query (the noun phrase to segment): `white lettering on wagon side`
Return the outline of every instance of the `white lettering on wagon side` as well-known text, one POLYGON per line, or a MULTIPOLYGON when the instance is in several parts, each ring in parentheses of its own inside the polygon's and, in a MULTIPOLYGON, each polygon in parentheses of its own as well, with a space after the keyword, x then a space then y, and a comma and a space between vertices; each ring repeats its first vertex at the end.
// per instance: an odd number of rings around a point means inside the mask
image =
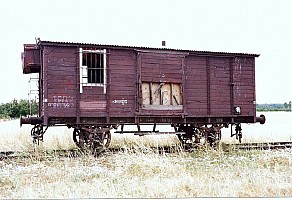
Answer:
POLYGON ((128 100, 113 100, 112 103, 126 105, 124 104, 128 104, 128 100))
POLYGON ((64 96, 61 95, 57 96, 53 96, 53 102, 48 102, 48 107, 53 107, 55 109, 69 109, 74 107, 73 98, 72 96, 64 96))

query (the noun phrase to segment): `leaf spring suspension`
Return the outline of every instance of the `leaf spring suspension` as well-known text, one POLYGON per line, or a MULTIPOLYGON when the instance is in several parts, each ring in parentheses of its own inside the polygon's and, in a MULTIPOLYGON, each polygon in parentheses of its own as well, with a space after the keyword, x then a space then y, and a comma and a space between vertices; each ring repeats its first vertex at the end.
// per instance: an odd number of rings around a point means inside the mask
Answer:
POLYGON ((43 142, 43 136, 47 129, 48 129, 48 125, 44 130, 44 126, 40 124, 36 124, 31 130, 31 136, 33 140, 34 145, 35 144, 38 144, 38 146, 40 141, 43 142))

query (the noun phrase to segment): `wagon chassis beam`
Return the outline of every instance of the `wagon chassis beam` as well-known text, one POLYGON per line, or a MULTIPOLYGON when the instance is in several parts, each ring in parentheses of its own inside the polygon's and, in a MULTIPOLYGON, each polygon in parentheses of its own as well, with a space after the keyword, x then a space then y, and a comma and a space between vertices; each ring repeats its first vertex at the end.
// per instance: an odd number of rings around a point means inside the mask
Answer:
POLYGON ((228 127, 228 124, 224 123, 218 124, 211 124, 210 123, 211 127, 209 127, 205 124, 171 124, 171 125, 174 129, 173 133, 168 131, 164 132, 160 132, 159 130, 156 130, 156 125, 154 122, 153 127, 153 129, 148 131, 142 131, 140 127, 140 124, 136 124, 138 130, 134 131, 125 131, 124 128, 124 124, 121 125, 121 129, 120 131, 116 131, 113 133, 125 134, 123 133, 128 133, 140 136, 150 135, 171 134, 175 134, 184 146, 188 146, 194 144, 199 144, 201 138, 204 138, 206 143, 210 144, 210 146, 214 146, 217 141, 221 140, 221 129, 224 127, 228 127))
POLYGON ((121 126, 121 130, 120 131, 116 131, 113 133, 124 134, 132 134, 140 136, 153 135, 157 135, 166 134, 164 135, 173 134, 185 134, 185 132, 179 132, 176 130, 173 132, 165 131, 167 132, 161 132, 158 130, 156 130, 156 124, 153 124, 153 126, 152 130, 146 131, 142 131, 140 125, 141 124, 136 124, 137 128, 137 131, 125 131, 124 129, 125 125, 123 124, 119 125, 121 126))

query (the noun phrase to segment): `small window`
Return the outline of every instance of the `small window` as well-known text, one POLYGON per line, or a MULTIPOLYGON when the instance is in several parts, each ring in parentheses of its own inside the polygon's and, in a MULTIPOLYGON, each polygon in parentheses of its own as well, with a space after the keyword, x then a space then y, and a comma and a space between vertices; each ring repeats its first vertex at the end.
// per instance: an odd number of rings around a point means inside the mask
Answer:
POLYGON ((82 92, 82 87, 85 86, 104 86, 105 88, 106 76, 106 50, 95 50, 89 49, 91 50, 85 49, 80 49, 80 85, 81 83, 80 90, 81 94, 82 92))
MULTIPOLYGON (((88 52, 84 51, 82 55, 82 66, 85 67, 86 65, 87 71, 87 83, 96 83, 103 84, 104 82, 104 53, 102 52, 88 52)), ((83 76, 83 78, 86 78, 84 75, 83 76)))

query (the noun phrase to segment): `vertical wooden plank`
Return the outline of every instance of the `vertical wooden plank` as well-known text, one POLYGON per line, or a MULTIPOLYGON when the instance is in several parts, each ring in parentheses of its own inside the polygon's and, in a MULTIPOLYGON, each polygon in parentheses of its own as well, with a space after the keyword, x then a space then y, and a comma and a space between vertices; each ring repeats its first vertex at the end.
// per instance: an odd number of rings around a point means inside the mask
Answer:
POLYGON ((151 93, 148 91, 151 91, 150 87, 151 87, 149 83, 142 83, 142 105, 151 105, 151 93))
POLYGON ((150 105, 154 104, 153 103, 152 90, 152 82, 150 82, 149 85, 149 91, 150 105))
POLYGON ((106 119, 107 123, 110 123, 110 116, 109 118, 110 112, 110 97, 111 91, 110 76, 110 55, 110 50, 108 49, 104 52, 107 52, 103 55, 105 56, 106 64, 105 68, 106 68, 104 72, 105 73, 104 80, 104 93, 106 96, 106 119))
POLYGON ((252 68, 253 76, 253 81, 252 85, 253 89, 253 108, 254 122, 256 122, 256 91, 255 87, 256 89, 255 80, 255 58, 253 58, 252 61, 252 66, 253 70, 252 68))
POLYGON ((182 103, 182 99, 181 86, 180 84, 172 84, 172 105, 181 105, 182 103))
POLYGON ((161 90, 162 84, 156 83, 152 83, 152 94, 153 104, 151 105, 161 105, 161 90))
POLYGON ((163 93, 162 86, 159 92, 160 105, 163 105, 163 93))
POLYGON ((233 60, 235 59, 231 58, 229 59, 230 75, 230 114, 233 115, 234 113, 234 109, 233 111, 234 107, 234 82, 233 75, 234 77, 233 73, 234 75, 233 68, 233 60))
POLYGON ((76 53, 76 71, 76 87, 77 85, 76 92, 76 123, 79 124, 80 122, 80 95, 82 86, 80 81, 81 77, 80 71, 82 63, 82 54, 80 52, 81 49, 77 47, 76 50, 79 53, 76 53), (80 57, 81 55, 81 59, 80 57))
POLYGON ((48 53, 50 51, 49 47, 43 47, 43 101, 44 117, 44 124, 47 125, 48 123, 48 108, 47 104, 48 96, 48 91, 47 87, 48 85, 47 80, 48 82, 47 75, 47 71, 48 53))
POLYGON ((173 105, 173 83, 171 83, 170 86, 170 105, 173 105))
POLYGON ((103 74, 104 78, 103 76, 104 81, 102 82, 104 82, 103 89, 105 91, 103 91, 105 95, 107 92, 107 82, 108 84, 107 80, 108 82, 107 77, 107 71, 108 67, 107 62, 108 64, 107 59, 108 56, 107 55, 107 50, 105 49, 103 49, 103 53, 104 67, 103 74))
POLYGON ((185 75, 186 69, 185 60, 185 56, 181 56, 181 60, 182 74, 182 91, 181 89, 182 94, 181 99, 182 97, 183 105, 183 115, 187 115, 187 111, 186 107, 187 108, 186 104, 188 103, 186 101, 187 97, 186 99, 187 94, 185 94, 186 88, 186 73, 185 75))
POLYGON ((170 89, 170 84, 166 83, 162 86, 161 91, 161 105, 171 105, 170 102, 171 97, 170 92, 171 94, 170 89))
POLYGON ((136 89, 137 87, 136 100, 135 98, 136 102, 136 111, 139 112, 140 110, 140 108, 142 104, 142 90, 141 92, 142 88, 141 89, 142 85, 141 76, 142 58, 142 53, 141 55, 138 51, 137 53, 137 82, 136 89))
POLYGON ((207 82, 207 115, 210 115, 211 113, 211 107, 210 102, 211 104, 210 97, 210 64, 209 57, 206 57, 206 66, 207 82))
POLYGON ((39 116, 43 116, 44 114, 44 104, 43 99, 44 101, 43 96, 43 79, 44 75, 43 74, 44 64, 43 57, 44 59, 43 52, 42 48, 40 48, 40 59, 41 69, 39 75, 39 112, 39 116))
MULTIPOLYGON (((83 70, 81 66, 82 64, 82 48, 79 48, 78 50, 79 59, 77 59, 77 63, 80 65, 77 65, 79 70, 78 69, 79 73, 79 93, 83 93, 83 88, 82 84, 83 80, 82 75, 83 75, 82 70, 83 70)), ((78 75, 78 72, 77 73, 78 75)), ((77 78, 78 80, 78 77, 77 78)))

